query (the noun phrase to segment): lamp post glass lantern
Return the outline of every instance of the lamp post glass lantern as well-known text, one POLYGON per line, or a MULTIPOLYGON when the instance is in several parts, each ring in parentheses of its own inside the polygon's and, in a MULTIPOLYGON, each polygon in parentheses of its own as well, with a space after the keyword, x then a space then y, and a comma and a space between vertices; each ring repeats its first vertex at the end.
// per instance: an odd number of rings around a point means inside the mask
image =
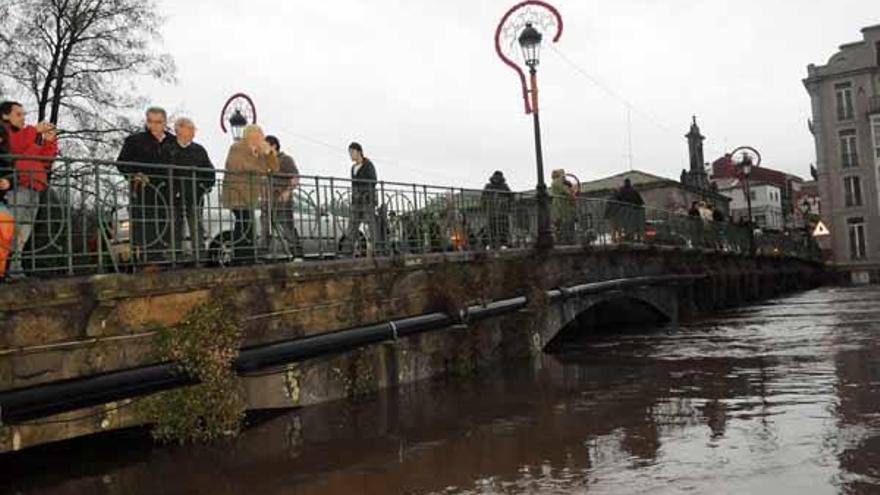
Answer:
POLYGON ((527 23, 518 39, 523 55, 525 65, 533 72, 540 61, 540 55, 543 36, 531 23, 527 23))
POLYGON ((247 118, 243 115, 239 109, 236 109, 229 119, 230 130, 234 141, 238 141, 241 139, 243 130, 248 124, 247 118))

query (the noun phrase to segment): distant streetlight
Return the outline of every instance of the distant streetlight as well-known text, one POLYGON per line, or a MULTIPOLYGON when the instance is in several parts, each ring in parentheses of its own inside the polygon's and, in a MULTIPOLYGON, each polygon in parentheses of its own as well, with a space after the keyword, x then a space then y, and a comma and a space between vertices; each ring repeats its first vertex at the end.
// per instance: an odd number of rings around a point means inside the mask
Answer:
POLYGON ((220 119, 220 127, 224 133, 229 132, 232 136, 234 141, 240 140, 244 129, 247 125, 256 124, 257 120, 257 115, 255 106, 252 99, 247 95, 243 93, 236 93, 227 100, 222 109, 220 119))
POLYGON ((239 109, 236 109, 232 115, 229 119, 230 131, 235 142, 241 139, 243 130, 248 124, 247 118, 243 115, 239 109))
POLYGON ((755 238, 754 234, 755 228, 753 217, 752 208, 751 189, 750 178, 754 168, 757 168, 761 162, 761 156, 759 152, 751 147, 746 146, 735 149, 731 154, 731 158, 738 169, 743 180, 744 190, 744 194, 746 198, 749 234, 749 254, 754 255, 756 251, 755 248, 755 238))

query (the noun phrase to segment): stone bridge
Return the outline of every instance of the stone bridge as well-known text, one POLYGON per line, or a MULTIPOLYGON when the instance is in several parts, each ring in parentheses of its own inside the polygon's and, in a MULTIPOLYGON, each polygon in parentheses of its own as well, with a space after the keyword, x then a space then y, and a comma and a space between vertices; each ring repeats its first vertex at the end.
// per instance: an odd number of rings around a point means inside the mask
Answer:
POLYGON ((529 250, 442 254, 128 275, 118 274, 25 283, 0 288, 0 453, 140 423, 131 405, 140 393, 122 394, 103 403, 59 390, 70 385, 156 364, 152 345, 159 329, 177 327, 194 308, 214 297, 225 297, 246 328, 241 358, 282 347, 350 334, 375 336, 359 345, 311 353, 305 361, 290 353, 276 361, 254 360, 238 368, 249 409, 301 407, 441 375, 467 375, 499 360, 530 355, 552 349, 556 343, 603 326, 677 322, 728 307, 819 284, 821 266, 798 258, 751 257, 692 249, 618 245, 614 246, 558 248, 548 252, 529 250), (53 403, 41 408, 20 398, 31 393, 54 395, 53 403), (421 319, 432 322, 432 328, 390 324, 421 319))

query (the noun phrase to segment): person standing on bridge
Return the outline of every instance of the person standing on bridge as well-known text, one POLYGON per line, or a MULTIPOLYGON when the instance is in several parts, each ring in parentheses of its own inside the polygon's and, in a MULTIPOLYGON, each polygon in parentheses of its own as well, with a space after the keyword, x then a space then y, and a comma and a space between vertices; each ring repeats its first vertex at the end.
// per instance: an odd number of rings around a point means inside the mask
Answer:
POLYGON ((165 262, 171 234, 168 221, 169 217, 169 186, 170 168, 161 166, 167 162, 163 144, 167 141, 173 141, 176 137, 166 130, 167 114, 162 107, 149 107, 145 114, 145 129, 126 137, 117 160, 117 169, 129 180, 129 208, 131 240, 134 258, 143 263, 156 264, 165 262))
POLYGON ((487 216, 488 222, 487 244, 490 249, 506 249, 509 243, 510 222, 512 215, 513 196, 510 188, 501 170, 494 172, 489 181, 484 187, 481 197, 481 206, 487 216))
POLYGON ((14 160, 13 167, 16 180, 10 185, 13 189, 7 198, 12 210, 12 215, 15 219, 15 236, 9 272, 11 277, 24 277, 22 265, 22 254, 30 238, 36 223, 41 201, 41 194, 48 189, 48 174, 51 169, 52 159, 58 152, 57 139, 54 125, 43 121, 34 126, 25 126, 25 114, 23 106, 19 102, 7 101, 0 104, 0 123, 4 128, 10 154, 47 158, 43 160, 14 160))
POLYGON ((194 141, 196 130, 194 122, 190 118, 180 117, 174 123, 176 139, 166 139, 163 144, 163 154, 166 161, 175 167, 181 167, 173 169, 172 200, 174 219, 174 233, 175 249, 183 254, 184 223, 189 233, 191 252, 187 253, 194 261, 203 262, 202 251, 204 244, 204 228, 202 224, 204 198, 215 185, 215 172, 214 167, 204 147, 194 141))
POLYGON ((348 231, 345 238, 343 252, 352 256, 356 255, 362 247, 360 241, 362 235, 360 231, 361 225, 365 226, 373 241, 377 242, 380 238, 377 231, 376 222, 377 192, 376 193, 377 175, 376 170, 371 160, 365 157, 362 146, 356 142, 352 142, 348 148, 349 154, 353 163, 351 167, 351 208, 348 231))
MULTIPOLYGON (((303 258, 303 250, 294 219, 295 208, 294 197, 295 190, 300 184, 299 171, 293 158, 281 149, 280 140, 275 136, 267 136, 266 140, 276 153, 279 164, 279 175, 274 177, 271 189, 274 212, 271 216, 280 235, 282 241, 286 244, 285 249, 297 262, 303 258)), ((270 232, 268 221, 270 217, 268 213, 268 202, 264 200, 262 216, 264 223, 263 232, 270 232)), ((301 215, 306 212, 299 211, 301 215)))
MULTIPOLYGON (((221 194, 221 204, 232 211, 235 218, 234 231, 235 259, 240 262, 255 260, 257 256, 256 239, 256 232, 254 223, 255 211, 267 194, 267 177, 279 171, 279 162, 275 151, 266 140, 262 128, 256 125, 250 125, 243 128, 241 140, 230 146, 226 161, 224 182, 221 194)), ((272 232, 264 232, 263 236, 269 236, 272 232)))
POLYGON ((626 178, 623 185, 616 193, 612 199, 618 203, 618 214, 621 216, 617 223, 622 227, 623 233, 623 239, 629 241, 640 241, 644 238, 645 216, 644 201, 640 194, 633 186, 630 179, 626 178))
POLYGON ((11 253, 14 240, 14 234, 15 224, 13 215, 6 202, 6 195, 12 187, 14 178, 12 161, 2 155, 9 155, 8 140, 8 135, 5 126, 0 125, 0 282, 5 280, 8 259, 11 253))

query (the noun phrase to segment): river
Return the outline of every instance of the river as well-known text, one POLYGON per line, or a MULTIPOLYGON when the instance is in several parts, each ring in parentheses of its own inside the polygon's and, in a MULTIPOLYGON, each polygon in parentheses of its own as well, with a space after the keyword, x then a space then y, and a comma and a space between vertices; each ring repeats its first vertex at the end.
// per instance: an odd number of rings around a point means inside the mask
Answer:
POLYGON ((880 288, 826 288, 731 311, 678 328, 641 329, 624 333, 593 333, 567 344, 561 351, 466 380, 441 380, 390 390, 363 404, 334 403, 264 418, 235 441, 208 447, 155 447, 139 431, 56 446, 30 455, 0 458, 0 491, 24 494, 399 494, 526 494, 537 493, 643 494, 876 494, 880 487, 880 288))

